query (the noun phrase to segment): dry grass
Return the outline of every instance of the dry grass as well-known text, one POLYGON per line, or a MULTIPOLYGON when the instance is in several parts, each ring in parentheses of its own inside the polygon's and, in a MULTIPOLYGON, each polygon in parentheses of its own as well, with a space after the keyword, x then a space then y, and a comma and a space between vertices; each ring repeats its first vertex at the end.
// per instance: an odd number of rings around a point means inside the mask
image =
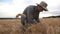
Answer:
POLYGON ((37 23, 39 24, 35 24, 28 28, 26 32, 24 33, 27 34, 54 34, 54 32, 52 26, 50 26, 45 23, 37 23))
POLYGON ((41 20, 41 23, 36 24, 32 24, 34 25, 28 27, 25 32, 22 30, 22 26, 20 20, 16 19, 18 20, 15 19, 11 20, 0 20, 0 34, 56 34, 60 34, 60 18, 44 18, 39 20, 41 20), (23 32, 24 32, 25 33, 23 33, 23 32))
POLYGON ((42 22, 46 23, 53 27, 55 34, 60 34, 60 18, 43 18, 45 19, 41 19, 41 23, 42 22))
POLYGON ((20 21, 18 20, 19 21, 13 20, 0 20, 0 34, 18 34, 22 33, 20 21))

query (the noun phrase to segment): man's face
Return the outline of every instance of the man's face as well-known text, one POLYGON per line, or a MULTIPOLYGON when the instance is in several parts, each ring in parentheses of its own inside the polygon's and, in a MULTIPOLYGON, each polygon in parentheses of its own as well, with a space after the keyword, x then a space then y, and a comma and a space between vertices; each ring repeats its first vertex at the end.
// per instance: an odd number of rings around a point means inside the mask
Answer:
POLYGON ((38 7, 38 11, 42 12, 44 10, 43 7, 39 6, 38 7))

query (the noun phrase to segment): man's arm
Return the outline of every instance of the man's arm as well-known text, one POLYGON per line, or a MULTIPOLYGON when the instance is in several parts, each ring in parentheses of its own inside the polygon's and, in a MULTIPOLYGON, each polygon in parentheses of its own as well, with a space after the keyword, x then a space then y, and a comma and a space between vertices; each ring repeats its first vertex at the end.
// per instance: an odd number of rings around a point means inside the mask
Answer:
POLYGON ((35 18, 36 21, 39 22, 40 22, 39 18, 39 14, 37 14, 35 18))

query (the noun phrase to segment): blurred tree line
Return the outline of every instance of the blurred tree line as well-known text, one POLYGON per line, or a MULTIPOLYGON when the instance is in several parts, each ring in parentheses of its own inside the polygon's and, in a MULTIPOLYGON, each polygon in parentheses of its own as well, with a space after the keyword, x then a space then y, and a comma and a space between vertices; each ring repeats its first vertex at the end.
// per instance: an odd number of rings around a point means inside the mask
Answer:
POLYGON ((55 16, 43 17, 44 18, 60 18, 60 15, 56 16, 55 16))

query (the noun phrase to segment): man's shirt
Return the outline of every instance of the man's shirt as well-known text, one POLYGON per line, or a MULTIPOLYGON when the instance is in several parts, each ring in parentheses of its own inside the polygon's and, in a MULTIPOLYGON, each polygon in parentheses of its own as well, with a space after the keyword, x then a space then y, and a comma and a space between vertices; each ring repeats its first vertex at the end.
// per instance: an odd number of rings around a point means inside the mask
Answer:
POLYGON ((22 13, 26 15, 26 19, 28 23, 35 23, 39 22, 39 11, 35 8, 38 6, 36 6, 30 5, 32 6, 28 6, 24 11, 24 12, 22 13))

